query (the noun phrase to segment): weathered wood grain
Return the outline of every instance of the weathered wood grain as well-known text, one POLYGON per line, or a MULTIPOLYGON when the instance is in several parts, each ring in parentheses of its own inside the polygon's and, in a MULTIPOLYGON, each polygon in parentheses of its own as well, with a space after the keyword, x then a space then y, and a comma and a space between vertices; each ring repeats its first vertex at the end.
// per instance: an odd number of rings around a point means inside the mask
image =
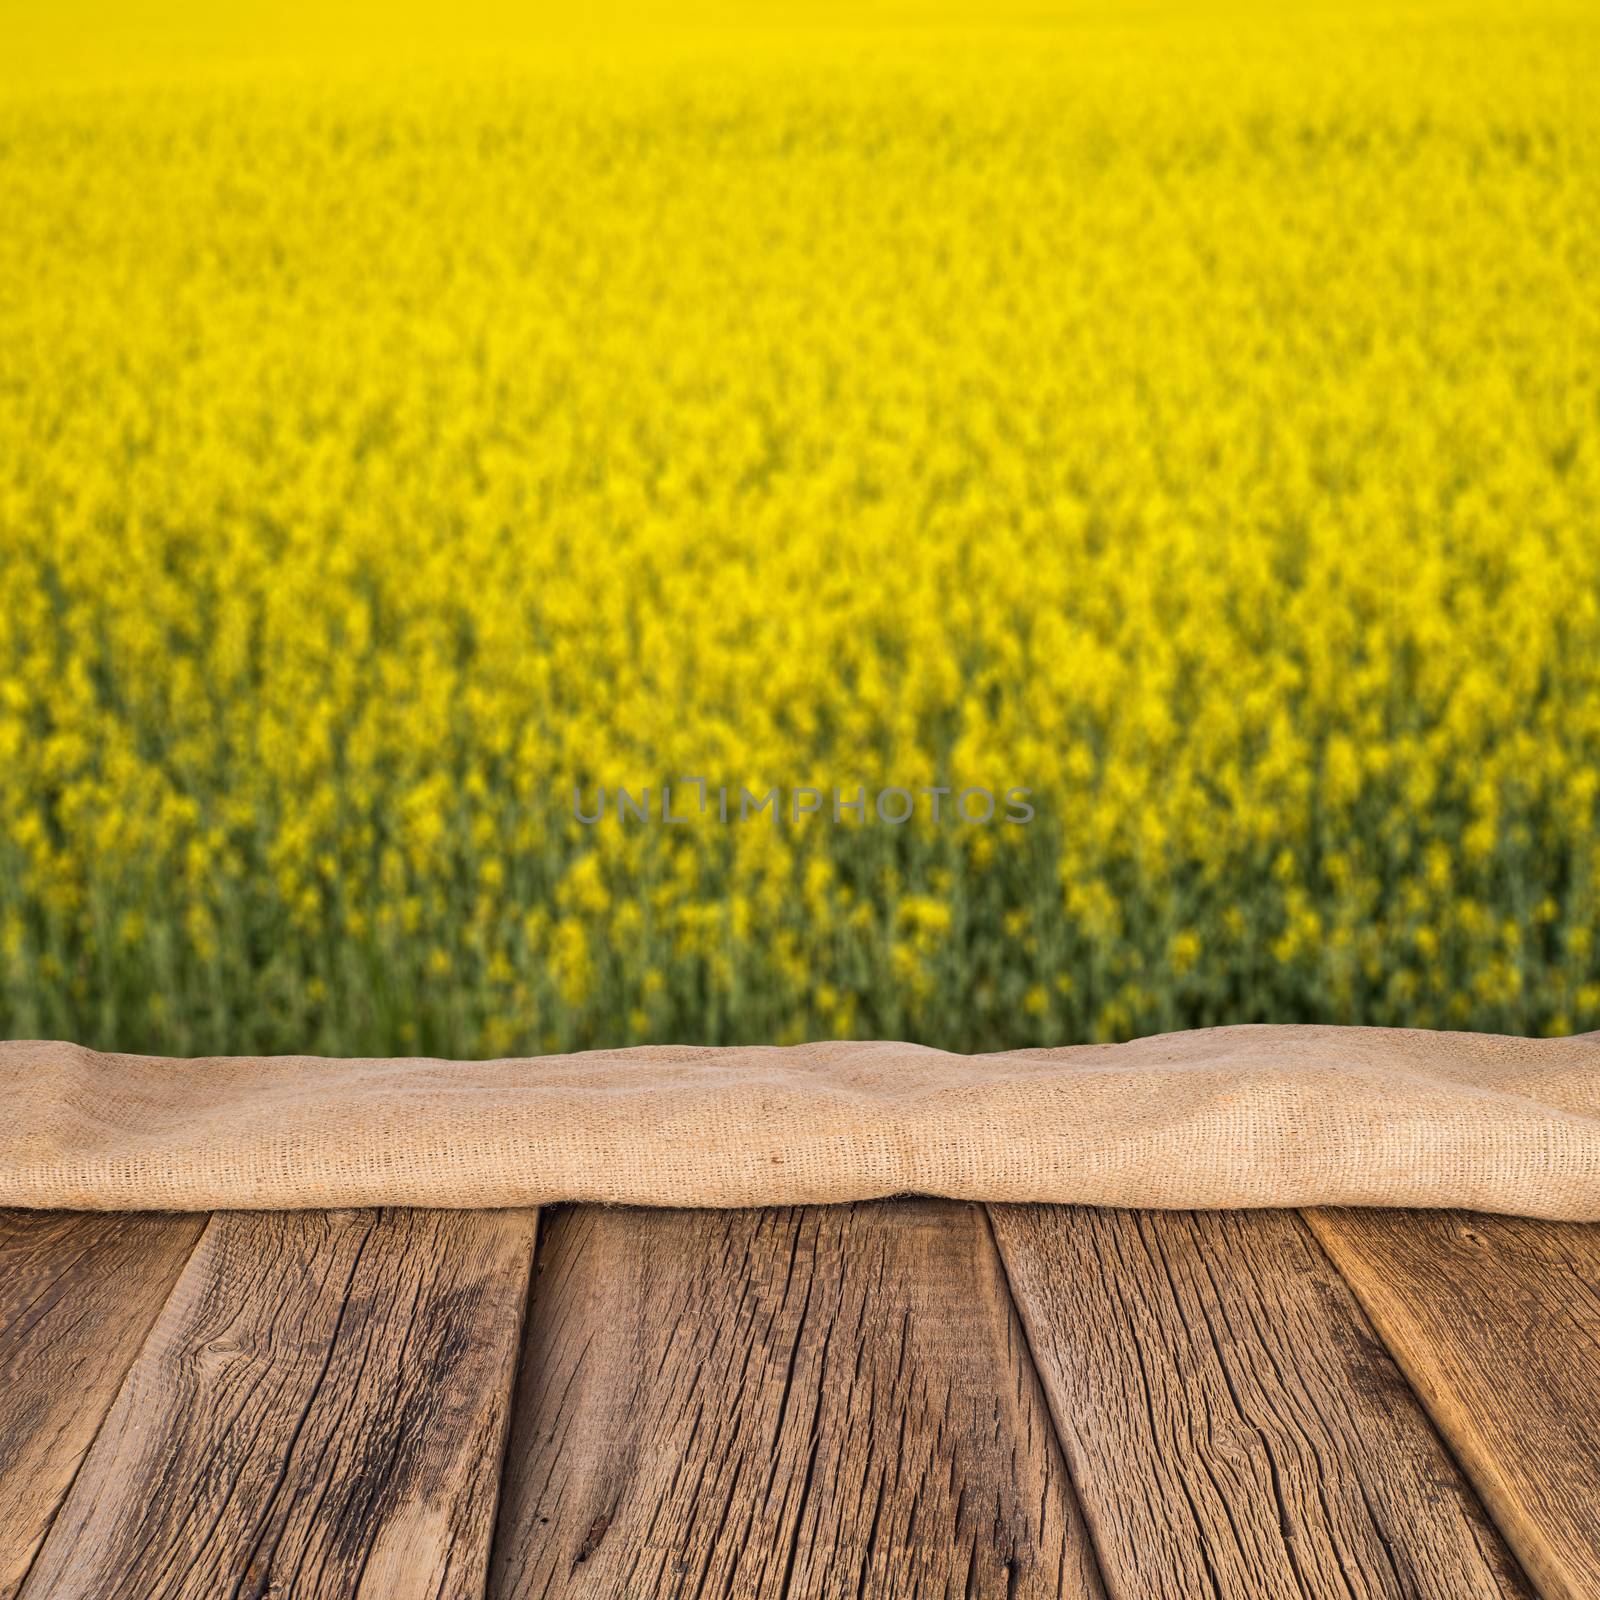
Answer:
POLYGON ((203 1215, 133 1215, 0 1211, 0 1600, 13 1600, 121 1382, 206 1223, 203 1215))
POLYGON ((210 1223, 123 1385, 22 1590, 25 1600, 326 1600, 357 1595, 390 1600, 481 1596, 536 1221, 533 1212, 364 1211, 218 1214, 210 1223))
POLYGON ((702 1597, 1016 1600, 1102 1594, 1056 1443, 980 1207, 923 1201, 800 1209, 710 1212, 574 1209, 551 1222, 540 1256, 490 1589, 495 1597, 702 1597))
POLYGON ((1307 1217, 1453 1447, 1512 1547, 1549 1600, 1591 1600, 1600 1595, 1600 1225, 1552 1223, 1451 1212, 1320 1210, 1307 1217))
POLYGON ((1291 1213, 1164 1213, 998 1205, 990 1210, 1003 1257, 1112 1596, 1156 1600, 1410 1597, 1449 1600, 1527 1595, 1523 1578, 1349 1291, 1298 1217, 1291 1213))

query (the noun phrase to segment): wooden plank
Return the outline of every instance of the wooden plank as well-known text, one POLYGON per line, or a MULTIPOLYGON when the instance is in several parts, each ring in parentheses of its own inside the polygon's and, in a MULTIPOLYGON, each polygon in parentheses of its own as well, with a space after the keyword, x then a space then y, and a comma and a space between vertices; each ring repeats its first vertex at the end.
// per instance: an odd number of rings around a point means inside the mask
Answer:
POLYGON ((1432 1600, 1525 1596, 1526 1583, 1355 1301, 1302 1222, 1292 1213, 1159 1213, 1039 1206, 991 1207, 996 1236, 1113 1598, 1365 1597, 1432 1600))
POLYGON ((507 1409, 537 1224, 534 1212, 363 1211, 219 1214, 212 1220, 114 1403, 23 1589, 24 1600, 266 1600, 323 1600, 358 1595, 393 1600, 482 1595, 507 1409))
POLYGON ((551 1223, 540 1260, 489 1591, 500 1600, 522 1597, 826 1597, 1015 1599, 1103 1594, 981 1208, 919 1201, 779 1210, 714 1212, 575 1209, 551 1223))
POLYGON ((0 1600, 13 1600, 118 1388, 206 1223, 203 1215, 119 1215, 0 1210, 0 1600))
POLYGON ((1548 1600, 1593 1600, 1600 1592, 1600 1225, 1555 1223, 1461 1213, 1327 1210, 1308 1213, 1308 1219, 1453 1447, 1512 1547, 1548 1600))

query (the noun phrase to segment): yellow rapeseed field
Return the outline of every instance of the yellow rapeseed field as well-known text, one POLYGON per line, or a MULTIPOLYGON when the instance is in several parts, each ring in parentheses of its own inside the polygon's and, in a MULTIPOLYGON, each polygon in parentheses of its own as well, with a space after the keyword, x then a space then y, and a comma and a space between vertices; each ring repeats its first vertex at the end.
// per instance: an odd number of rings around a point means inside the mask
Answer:
POLYGON ((478 12, 258 13, 232 23, 178 0, 145 29, 80 0, 17 31, 0 79, 0 1032, 135 1049, 497 1054, 626 1042, 895 1035, 963 1049, 1113 1037, 1217 1021, 1324 1019, 1536 1032, 1600 1027, 1600 9, 1589 0, 1355 0, 1343 5, 1140 0, 719 13, 615 0, 580 28, 478 12), (920 787, 1030 789, 1032 822, 878 821, 873 794, 920 787), (684 824, 576 820, 573 801, 698 776, 713 800, 684 824), (822 791, 815 814, 721 822, 720 786, 822 791))

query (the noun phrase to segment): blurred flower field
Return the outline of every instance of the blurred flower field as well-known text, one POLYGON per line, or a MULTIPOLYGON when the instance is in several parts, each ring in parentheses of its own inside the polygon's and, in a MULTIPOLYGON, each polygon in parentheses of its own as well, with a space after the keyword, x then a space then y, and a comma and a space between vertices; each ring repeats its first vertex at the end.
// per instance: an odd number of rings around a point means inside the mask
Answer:
MULTIPOLYGON (((1005 15, 974 0, 799 26, 683 25, 621 3, 603 36, 535 31, 444 63, 256 51, 0 79, 0 1034, 180 1053, 245 1050, 492 1055, 643 1041, 903 1037, 961 1050, 1115 1037, 1222 1021, 1325 1020, 1550 1033, 1600 1025, 1600 11, 1564 0, 1062 5, 1005 15), (573 786, 656 787, 689 776, 761 788, 1031 787, 1030 825, 853 821, 579 825, 573 786)), ((70 16, 33 61, 69 60, 70 16)))

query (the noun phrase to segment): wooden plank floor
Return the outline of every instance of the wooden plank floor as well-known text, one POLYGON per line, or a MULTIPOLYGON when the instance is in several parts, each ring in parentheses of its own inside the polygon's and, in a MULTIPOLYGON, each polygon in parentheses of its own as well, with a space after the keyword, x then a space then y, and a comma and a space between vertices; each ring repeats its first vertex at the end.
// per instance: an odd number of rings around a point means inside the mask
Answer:
POLYGON ((1156 1213, 908 1201, 766 1211, 362 1212, 123 1217, 0 1213, 0 1600, 454 1600, 712 1600, 1266 1599, 1600 1600, 1600 1228, 1433 1212, 1156 1213))

